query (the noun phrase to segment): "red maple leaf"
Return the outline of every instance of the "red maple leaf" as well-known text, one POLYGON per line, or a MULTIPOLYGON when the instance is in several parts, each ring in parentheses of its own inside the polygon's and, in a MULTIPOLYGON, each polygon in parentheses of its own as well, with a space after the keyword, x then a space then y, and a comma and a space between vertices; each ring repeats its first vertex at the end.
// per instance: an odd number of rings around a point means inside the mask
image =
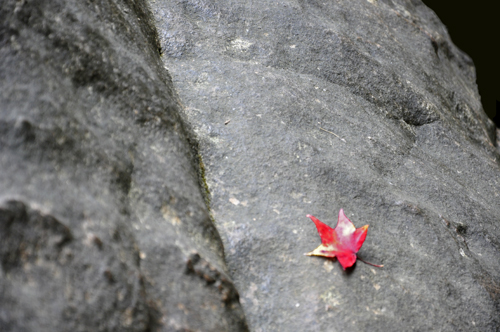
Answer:
MULTIPOLYGON (((356 229, 353 223, 345 216, 343 209, 340 209, 337 226, 333 229, 319 220, 315 217, 311 215, 307 215, 315 224, 321 239, 322 243, 319 247, 304 255, 313 256, 320 256, 332 258, 336 257, 344 270, 352 266, 356 261, 357 257, 356 253, 359 251, 365 240, 367 233, 368 225, 356 229)), ((363 261, 364 260, 357 258, 367 264, 378 267, 383 267, 383 265, 377 265, 363 261)))

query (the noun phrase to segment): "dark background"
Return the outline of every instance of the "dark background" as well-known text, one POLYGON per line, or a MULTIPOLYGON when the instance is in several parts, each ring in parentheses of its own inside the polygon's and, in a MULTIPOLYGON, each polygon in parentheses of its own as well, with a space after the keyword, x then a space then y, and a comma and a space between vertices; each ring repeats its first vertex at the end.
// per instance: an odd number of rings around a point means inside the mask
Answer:
POLYGON ((483 107, 488 116, 495 121, 497 127, 500 127, 500 109, 497 100, 500 101, 500 86, 499 82, 500 74, 498 62, 498 58, 500 54, 500 17, 499 5, 494 1, 489 1, 485 0, 472 2, 461 0, 448 1, 442 0, 423 0, 423 2, 435 12, 446 26, 454 44, 469 55, 473 59, 476 69, 478 87, 483 107))

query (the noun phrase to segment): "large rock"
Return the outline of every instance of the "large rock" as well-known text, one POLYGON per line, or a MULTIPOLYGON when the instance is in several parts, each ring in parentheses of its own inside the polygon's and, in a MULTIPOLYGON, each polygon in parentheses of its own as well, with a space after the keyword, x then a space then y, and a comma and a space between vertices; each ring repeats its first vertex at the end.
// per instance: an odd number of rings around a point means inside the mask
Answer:
POLYGON ((157 23, 165 62, 184 107, 183 114, 200 145, 211 211, 224 243, 228 267, 241 295, 241 300, 251 331, 499 331, 500 325, 500 157, 496 141, 496 129, 481 108, 472 60, 453 45, 442 22, 419 0, 296 1, 196 0, 174 1, 150 0, 157 23), (359 254, 363 259, 386 265, 379 269, 360 263, 345 273, 336 261, 302 256, 320 244, 314 224, 304 216, 310 213, 334 227, 339 209, 343 208, 356 226, 370 225, 368 237, 359 254))
POLYGON ((187 142, 178 114, 179 106, 169 77, 161 63, 157 38, 150 14, 144 1, 80 0, 2 0, 0 8, 0 331, 245 331, 246 324, 236 291, 225 267, 220 238, 211 221, 199 185, 199 161, 187 142))

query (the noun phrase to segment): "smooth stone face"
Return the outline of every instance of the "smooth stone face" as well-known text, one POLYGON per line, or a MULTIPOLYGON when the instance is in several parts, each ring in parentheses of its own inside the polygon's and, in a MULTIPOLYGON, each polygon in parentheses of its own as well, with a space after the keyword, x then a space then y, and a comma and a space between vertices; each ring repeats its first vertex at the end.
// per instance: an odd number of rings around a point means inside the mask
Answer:
POLYGON ((227 274, 220 238, 209 216, 199 184, 198 158, 193 154, 178 113, 179 105, 169 76, 161 63, 157 36, 149 9, 144 1, 4 0, 0 4, 0 331, 246 331, 246 324, 236 290, 227 274))
POLYGON ((200 145, 212 215, 223 240, 230 274, 234 278, 251 331, 496 331, 500 326, 500 172, 496 128, 483 112, 475 81, 475 72, 471 59, 455 47, 441 21, 420 1, 194 1, 178 1, 150 0, 158 28, 165 66, 169 71, 183 107, 183 115, 200 145), (341 207, 357 228, 369 223, 368 237, 357 256, 385 267, 378 269, 359 262, 346 274, 336 261, 302 256, 320 243, 314 224, 304 216, 311 213, 334 228, 341 207))

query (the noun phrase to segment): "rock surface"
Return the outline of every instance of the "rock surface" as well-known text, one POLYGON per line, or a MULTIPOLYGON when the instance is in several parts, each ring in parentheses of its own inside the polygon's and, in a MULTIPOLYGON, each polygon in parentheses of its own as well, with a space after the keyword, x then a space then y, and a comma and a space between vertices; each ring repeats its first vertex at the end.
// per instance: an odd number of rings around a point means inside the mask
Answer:
POLYGON ((152 0, 152 4, 166 65, 184 107, 183 116, 200 144, 212 216, 223 239, 228 267, 241 295, 241 300, 251 331, 499 331, 500 325, 500 162, 495 127, 482 110, 471 59, 454 46, 446 30, 435 14, 418 0, 293 1, 191 0, 178 1, 152 0), (368 237, 358 257, 386 266, 380 270, 358 262, 351 270, 345 273, 336 261, 302 256, 320 244, 314 224, 304 216, 310 213, 334 227, 341 207, 357 227, 370 224, 368 237))
POLYGON ((0 331, 246 331, 246 324, 236 290, 227 274, 220 238, 211 221, 199 185, 196 156, 192 152, 178 114, 179 107, 171 81, 161 62, 151 14, 144 1, 5 0, 0 3, 0 317, 0 331))
POLYGON ((292 1, 149 0, 155 22, 145 1, 4 0, 0 9, 0 331, 246 331, 248 321, 251 331, 498 331, 500 324, 500 161, 497 130, 484 114, 477 91, 472 60, 455 47, 438 17, 418 0, 292 1), (341 207, 357 227, 370 224, 368 237, 358 257, 386 266, 380 270, 360 263, 345 273, 336 261, 302 256, 320 244, 316 229, 305 215, 310 213, 334 227, 341 207), (224 263, 223 242, 229 270, 224 263))

